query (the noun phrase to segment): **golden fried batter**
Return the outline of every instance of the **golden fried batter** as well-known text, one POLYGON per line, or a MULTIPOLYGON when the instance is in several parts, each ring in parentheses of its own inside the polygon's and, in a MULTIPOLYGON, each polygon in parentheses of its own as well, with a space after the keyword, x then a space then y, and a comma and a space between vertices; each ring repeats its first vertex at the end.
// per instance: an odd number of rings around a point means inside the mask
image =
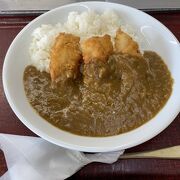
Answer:
POLYGON ((115 52, 118 53, 123 53, 137 56, 141 56, 137 42, 134 41, 129 35, 124 32, 119 28, 116 33, 115 42, 115 52))
POLYGON ((57 37, 53 46, 51 50, 50 59, 50 73, 52 81, 63 80, 65 80, 69 78, 75 79, 77 77, 78 71, 79 62, 81 59, 81 54, 79 40, 80 42, 80 38, 71 34, 61 33, 57 36, 57 37))
POLYGON ((97 59, 101 61, 107 61, 108 57, 112 54, 113 50, 113 46, 111 41, 111 37, 109 35, 105 35, 101 37, 99 37, 95 36, 88 39, 84 41, 81 45, 83 57, 84 63, 86 64, 95 59, 97 59))

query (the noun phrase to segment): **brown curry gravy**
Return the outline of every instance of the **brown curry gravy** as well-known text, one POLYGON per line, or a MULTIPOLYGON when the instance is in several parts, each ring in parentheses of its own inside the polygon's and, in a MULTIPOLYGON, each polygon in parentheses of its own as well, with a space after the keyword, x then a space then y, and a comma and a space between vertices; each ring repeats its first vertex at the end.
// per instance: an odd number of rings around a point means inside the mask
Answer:
POLYGON ((170 73, 167 67, 161 58, 155 53, 155 52, 145 51, 143 58, 134 57, 120 54, 114 54, 109 58, 108 63, 112 74, 104 77, 102 81, 98 77, 94 79, 92 77, 88 82, 90 86, 86 86, 83 82, 83 76, 81 76, 75 81, 69 81, 64 84, 59 83, 55 86, 52 86, 50 75, 45 72, 39 72, 35 67, 31 66, 26 67, 24 74, 24 86, 27 97, 30 103, 40 116, 55 126, 63 130, 76 134, 86 136, 110 136, 115 135, 129 131, 140 126, 155 116, 161 109, 164 106, 171 94, 173 81, 170 73))

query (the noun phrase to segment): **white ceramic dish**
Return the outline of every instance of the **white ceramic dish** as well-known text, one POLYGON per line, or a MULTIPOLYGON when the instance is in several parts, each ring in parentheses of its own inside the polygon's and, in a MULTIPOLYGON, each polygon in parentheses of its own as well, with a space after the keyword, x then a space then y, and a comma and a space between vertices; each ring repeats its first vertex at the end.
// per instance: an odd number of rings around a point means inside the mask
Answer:
POLYGON ((40 16, 27 25, 17 36, 12 43, 6 55, 3 68, 3 84, 5 93, 8 101, 11 107, 19 119, 30 129, 38 135, 51 142, 60 146, 76 150, 90 152, 104 152, 111 151, 133 147, 146 141, 157 135, 171 123, 179 112, 180 108, 180 47, 179 43, 172 33, 167 28, 154 18, 140 11, 130 7, 118 4, 99 2, 84 2, 82 3, 77 3, 59 7, 40 16), (99 138, 97 137, 85 137, 72 134, 58 129, 41 118, 33 109, 27 101, 23 86, 23 72, 28 63, 29 59, 28 50, 31 39, 31 34, 33 30, 42 24, 54 24, 58 22, 62 22, 66 20, 67 16, 70 11, 78 11, 80 12, 85 11, 88 9, 92 9, 98 12, 102 12, 106 9, 111 9, 115 11, 142 35, 143 35, 147 44, 147 48, 155 51, 161 55, 168 67, 174 79, 173 91, 171 96, 164 108, 160 111, 156 117, 140 127, 130 132, 115 136, 99 138))

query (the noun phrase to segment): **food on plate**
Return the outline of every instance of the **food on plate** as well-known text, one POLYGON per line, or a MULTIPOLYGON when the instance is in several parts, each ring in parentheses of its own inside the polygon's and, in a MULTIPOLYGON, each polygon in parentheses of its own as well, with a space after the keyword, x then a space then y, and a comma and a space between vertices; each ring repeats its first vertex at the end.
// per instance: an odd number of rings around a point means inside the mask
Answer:
POLYGON ((24 87, 28 101, 40 116, 55 126, 63 130, 76 134, 86 136, 98 136, 102 137, 116 135, 130 131, 142 125, 151 119, 161 110, 168 100, 172 91, 173 80, 169 71, 163 60, 156 52, 150 51, 141 51, 139 40, 135 34, 129 32, 119 21, 119 17, 114 12, 100 14, 89 12, 84 12, 84 14, 71 13, 67 22, 63 25, 56 25, 54 30, 49 26, 43 27, 36 29, 30 49, 32 63, 24 69, 24 87), (71 21, 71 14, 74 14, 76 18, 71 21), (111 15, 112 21, 108 20, 111 15), (91 23, 86 25, 86 21, 91 23), (91 25, 94 24, 95 29, 91 25))
POLYGON ((115 52, 120 53, 125 53, 130 54, 135 56, 139 56, 141 55, 140 52, 139 47, 137 42, 132 39, 133 38, 128 35, 128 34, 124 32, 119 28, 116 33, 115 42, 115 52))
POLYGON ((82 43, 81 48, 82 46, 83 62, 84 62, 83 69, 83 76, 84 74, 83 80, 86 85, 92 85, 91 82, 95 82, 97 85, 97 82, 98 78, 102 78, 109 75, 109 68, 107 62, 107 61, 109 57, 113 52, 113 46, 111 41, 111 37, 109 35, 105 35, 103 36, 96 36, 89 38, 83 42, 82 43))
POLYGON ((111 54, 112 54, 113 50, 113 46, 111 41, 111 37, 109 35, 105 35, 101 37, 96 36, 89 38, 84 41, 81 46, 82 48, 83 59, 85 64, 89 63, 91 61, 101 61, 106 62, 111 54))
POLYGON ((63 23, 51 24, 43 24, 39 27, 34 30, 32 34, 32 41, 30 44, 30 53, 31 65, 35 66, 40 72, 45 71, 49 73, 50 56, 51 50, 56 38, 59 34, 63 32, 72 34, 76 36, 80 37, 80 41, 83 41, 91 37, 96 36, 103 36, 106 34, 110 35, 113 43, 115 35, 116 37, 116 32, 119 27, 125 32, 127 33, 141 46, 143 45, 142 38, 139 34, 134 33, 134 29, 125 22, 113 11, 107 10, 100 14, 93 11, 85 11, 81 13, 75 12, 70 12, 67 18, 67 21, 63 23))
POLYGON ((60 33, 56 38, 54 44, 51 49, 50 59, 50 63, 49 68, 52 81, 56 81, 61 80, 65 81, 66 79, 70 79, 70 78, 74 79, 77 77, 78 73, 78 69, 80 62, 81 58, 80 43, 79 45, 80 38, 71 34, 64 33, 60 33))

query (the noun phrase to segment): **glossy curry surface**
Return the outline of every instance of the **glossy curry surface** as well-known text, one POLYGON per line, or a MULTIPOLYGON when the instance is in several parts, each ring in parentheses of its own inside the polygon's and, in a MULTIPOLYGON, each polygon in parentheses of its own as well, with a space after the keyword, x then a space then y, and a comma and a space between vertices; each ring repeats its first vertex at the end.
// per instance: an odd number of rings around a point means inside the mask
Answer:
POLYGON ((40 116, 55 126, 63 130, 76 134, 86 136, 110 136, 120 134, 131 130, 140 126, 155 116, 161 109, 164 106, 171 94, 173 81, 167 67, 161 58, 155 53, 155 52, 145 51, 142 58, 133 56, 121 54, 114 54, 110 56, 106 64, 102 62, 96 63, 91 62, 90 64, 80 66, 81 72, 76 80, 61 81, 56 84, 52 84, 51 79, 49 74, 45 72, 39 72, 34 66, 29 66, 25 69, 24 76, 24 86, 27 97, 30 103, 40 116))

